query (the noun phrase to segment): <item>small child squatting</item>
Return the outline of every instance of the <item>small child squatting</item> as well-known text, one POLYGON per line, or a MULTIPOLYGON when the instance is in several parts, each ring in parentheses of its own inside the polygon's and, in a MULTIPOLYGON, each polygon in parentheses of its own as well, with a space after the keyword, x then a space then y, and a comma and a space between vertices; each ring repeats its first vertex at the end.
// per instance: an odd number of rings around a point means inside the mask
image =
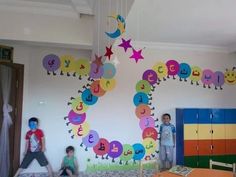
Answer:
POLYGON ((73 146, 68 146, 66 149, 66 153, 67 155, 63 158, 61 166, 61 169, 58 174, 60 176, 79 177, 78 176, 79 172, 78 171, 78 163, 76 157, 74 156, 74 152, 75 150, 73 146))

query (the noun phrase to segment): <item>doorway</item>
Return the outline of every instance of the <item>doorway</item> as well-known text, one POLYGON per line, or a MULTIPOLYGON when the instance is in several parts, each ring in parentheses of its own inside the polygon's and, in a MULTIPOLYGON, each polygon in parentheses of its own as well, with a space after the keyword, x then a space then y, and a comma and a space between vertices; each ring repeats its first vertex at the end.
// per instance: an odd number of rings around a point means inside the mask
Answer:
MULTIPOLYGON (((13 110, 10 114, 11 115, 13 124, 11 126, 9 130, 9 137, 10 157, 10 170, 9 177, 12 177, 18 168, 19 167, 20 159, 20 153, 21 135, 22 115, 23 94, 23 89, 24 69, 24 65, 20 64, 15 64, 3 62, 0 62, 0 65, 3 65, 7 67, 10 67, 12 71, 12 78, 10 98, 9 104, 12 106, 13 110)), ((3 115, 3 109, 2 111, 3 105, 3 97, 1 87, 0 88, 0 130, 2 129, 3 115)))

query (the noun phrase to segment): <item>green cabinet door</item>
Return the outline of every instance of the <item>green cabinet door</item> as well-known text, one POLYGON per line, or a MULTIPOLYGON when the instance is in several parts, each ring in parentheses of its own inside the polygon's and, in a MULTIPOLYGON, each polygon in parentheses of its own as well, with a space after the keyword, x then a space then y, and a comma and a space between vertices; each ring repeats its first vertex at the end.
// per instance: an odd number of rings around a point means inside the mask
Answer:
POLYGON ((198 156, 185 156, 184 159, 184 165, 189 167, 196 168, 198 167, 198 156))

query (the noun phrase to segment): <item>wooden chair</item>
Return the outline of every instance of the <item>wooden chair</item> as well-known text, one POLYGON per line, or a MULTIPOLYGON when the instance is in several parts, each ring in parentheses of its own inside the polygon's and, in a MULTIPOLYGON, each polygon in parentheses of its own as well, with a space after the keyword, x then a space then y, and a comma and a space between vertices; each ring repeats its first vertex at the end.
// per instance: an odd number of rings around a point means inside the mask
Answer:
POLYGON ((144 165, 147 164, 154 164, 155 166, 155 173, 161 172, 160 171, 160 166, 157 159, 154 159, 150 160, 141 160, 139 164, 139 177, 144 177, 143 171, 144 169, 144 165))
POLYGON ((213 166, 219 166, 223 167, 230 168, 232 169, 234 174, 236 174, 236 163, 231 164, 225 163, 214 161, 210 159, 210 168, 211 170, 213 166))

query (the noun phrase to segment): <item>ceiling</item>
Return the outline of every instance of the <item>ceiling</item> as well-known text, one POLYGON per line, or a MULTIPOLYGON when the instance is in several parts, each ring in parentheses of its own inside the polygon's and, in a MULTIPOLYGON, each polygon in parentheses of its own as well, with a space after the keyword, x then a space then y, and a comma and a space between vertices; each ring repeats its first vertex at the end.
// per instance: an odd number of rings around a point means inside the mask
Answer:
MULTIPOLYGON (((190 45, 201 45, 219 47, 224 48, 231 52, 236 52, 236 0, 206 0, 202 1, 192 0, 135 0, 129 11, 127 18, 127 29, 126 35, 137 41, 157 43, 179 44, 190 45)), ((97 16, 103 14, 95 12, 99 1, 101 4, 113 2, 113 6, 116 6, 115 0, 44 0, 0 0, 0 9, 15 11, 25 13, 25 12, 58 16, 64 16, 76 18, 84 14, 97 16)), ((97 39, 95 30, 93 38, 95 44, 97 39)), ((108 14, 104 15, 100 17, 100 19, 106 19, 108 14)), ((123 5, 126 3, 132 0, 123 0, 123 5)), ((102 28, 100 31, 104 31, 102 28)))
POLYGON ((133 38, 139 41, 153 42, 187 44, 206 45, 227 48, 232 51, 236 51, 236 0, 206 0, 202 1, 192 0, 180 0, 176 1, 170 0, 147 0, 136 0, 129 14, 127 22, 127 33, 133 38))
POLYGON ((17 12, 25 12, 41 14, 46 15, 55 15, 62 16, 75 17, 75 15, 85 14, 89 15, 93 15, 94 5, 93 5, 95 0, 0 0, 0 5, 1 9, 8 10, 13 10, 17 12))

